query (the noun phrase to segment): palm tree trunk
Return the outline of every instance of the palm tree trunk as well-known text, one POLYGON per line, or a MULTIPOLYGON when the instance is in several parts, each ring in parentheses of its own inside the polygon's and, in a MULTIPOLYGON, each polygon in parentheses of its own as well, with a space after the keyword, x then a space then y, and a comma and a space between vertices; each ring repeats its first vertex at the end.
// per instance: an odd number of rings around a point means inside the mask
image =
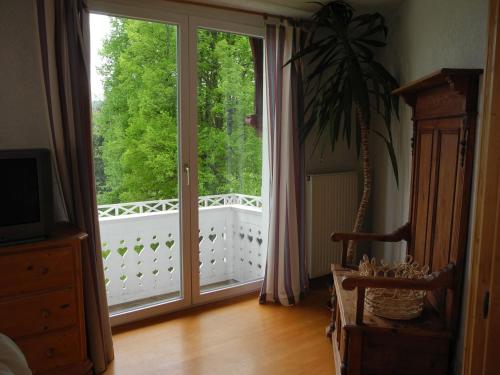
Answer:
MULTIPOLYGON (((369 128, 358 106, 356 110, 358 125, 361 129, 361 154, 363 170, 363 194, 359 205, 355 222, 353 232, 361 232, 362 227, 370 199, 372 187, 372 182, 371 165, 369 155, 369 128)), ((356 247, 355 241, 349 241, 347 252, 347 263, 351 264, 353 263, 356 247)))

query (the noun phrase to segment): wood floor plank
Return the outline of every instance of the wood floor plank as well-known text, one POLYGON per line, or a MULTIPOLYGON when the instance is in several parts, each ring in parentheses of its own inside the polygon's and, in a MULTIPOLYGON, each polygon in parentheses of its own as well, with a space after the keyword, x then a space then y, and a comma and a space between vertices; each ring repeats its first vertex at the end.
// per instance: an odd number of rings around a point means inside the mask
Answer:
POLYGON ((330 341, 324 336, 324 329, 330 319, 325 304, 329 296, 325 286, 314 289, 303 302, 294 307, 288 308, 275 305, 259 305, 256 295, 241 297, 234 300, 175 314, 168 317, 130 326, 125 329, 118 329, 114 335, 115 361, 104 375, 148 375, 158 374, 181 375, 258 375, 282 374, 291 375, 308 374, 319 375, 334 374, 334 367, 330 341))

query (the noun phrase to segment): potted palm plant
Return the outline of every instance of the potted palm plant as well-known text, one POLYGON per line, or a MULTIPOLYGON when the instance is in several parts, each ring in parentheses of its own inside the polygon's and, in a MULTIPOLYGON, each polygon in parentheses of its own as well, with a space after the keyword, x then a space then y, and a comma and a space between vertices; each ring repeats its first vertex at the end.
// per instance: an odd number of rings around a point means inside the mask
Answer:
MULTIPOLYGON (((324 4, 319 4, 321 8, 314 14, 307 43, 290 61, 306 58, 308 66, 312 66, 310 73, 304 76, 306 91, 306 120, 300 126, 300 140, 304 141, 312 129, 317 129, 318 138, 328 136, 333 152, 336 142, 343 138, 351 148, 351 139, 355 139, 358 156, 362 159, 363 181, 363 192, 358 209, 353 232, 359 232, 362 228, 370 198, 372 187, 372 171, 369 150, 370 132, 380 136, 386 144, 396 181, 398 185, 398 170, 391 129, 391 120, 394 113, 398 118, 398 99, 390 93, 398 86, 398 82, 375 58, 375 50, 386 45, 387 30, 384 17, 377 13, 370 13, 357 15, 353 7, 344 1, 339 0, 324 4), (382 121, 372 121, 378 114, 382 121), (381 123, 385 124, 379 129, 375 128, 381 123)), ((347 261, 351 263, 354 256, 355 244, 351 242, 348 247, 347 261)))

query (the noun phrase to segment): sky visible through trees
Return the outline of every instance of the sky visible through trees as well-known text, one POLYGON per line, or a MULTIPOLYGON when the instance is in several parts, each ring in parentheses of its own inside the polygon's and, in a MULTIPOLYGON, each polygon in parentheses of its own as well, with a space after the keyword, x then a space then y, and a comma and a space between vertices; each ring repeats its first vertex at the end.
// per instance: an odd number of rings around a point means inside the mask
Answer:
MULTIPOLYGON (((177 28, 167 24, 120 18, 110 18, 111 30, 99 51, 104 61, 97 69, 103 81, 104 96, 102 100, 95 100, 93 104, 94 117, 93 134, 96 184, 99 204, 178 198, 178 111, 177 28)), ((255 82, 252 53, 248 37, 239 35, 200 29, 198 33, 198 165, 199 195, 237 193, 261 196, 262 141, 253 127, 245 123, 246 116, 254 114, 254 98, 255 82)))

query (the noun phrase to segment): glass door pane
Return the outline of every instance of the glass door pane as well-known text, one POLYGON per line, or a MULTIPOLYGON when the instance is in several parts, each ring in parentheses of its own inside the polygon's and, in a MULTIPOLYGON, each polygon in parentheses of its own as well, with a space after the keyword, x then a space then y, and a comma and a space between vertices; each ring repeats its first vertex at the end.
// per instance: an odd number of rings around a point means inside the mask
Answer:
POLYGON ((201 294, 221 289, 226 289, 263 278, 266 255, 263 242, 262 197, 262 123, 256 114, 255 97, 256 81, 251 37, 230 33, 197 28, 197 111, 198 197, 199 285, 201 294))
POLYGON ((93 119, 94 162, 99 218, 107 296, 111 315, 175 300, 182 299, 182 258, 180 229, 178 111, 178 26, 162 23, 92 14, 90 19, 91 29, 93 119))

